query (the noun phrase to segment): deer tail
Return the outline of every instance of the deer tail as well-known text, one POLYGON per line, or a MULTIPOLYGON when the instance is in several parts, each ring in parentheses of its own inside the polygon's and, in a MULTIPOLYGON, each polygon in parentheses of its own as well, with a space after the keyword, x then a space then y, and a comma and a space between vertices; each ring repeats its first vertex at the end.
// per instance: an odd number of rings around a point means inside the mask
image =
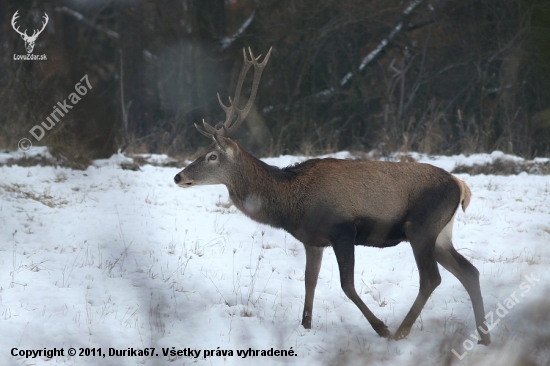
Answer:
POLYGON ((462 207, 462 210, 465 211, 469 204, 471 199, 472 194, 471 191, 465 182, 458 178, 454 176, 453 177, 459 186, 461 194, 460 199, 460 203, 462 207))

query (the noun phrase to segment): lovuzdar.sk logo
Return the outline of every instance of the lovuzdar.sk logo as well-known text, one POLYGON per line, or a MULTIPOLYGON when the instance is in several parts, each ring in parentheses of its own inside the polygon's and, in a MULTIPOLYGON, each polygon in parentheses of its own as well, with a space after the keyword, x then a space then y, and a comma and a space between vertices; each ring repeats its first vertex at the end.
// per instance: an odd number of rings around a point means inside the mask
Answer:
POLYGON ((44 21, 40 30, 34 28, 33 34, 29 36, 26 28, 24 32, 19 31, 19 26, 16 25, 16 20, 19 18, 18 11, 12 16, 11 24, 14 30, 19 34, 20 34, 25 43, 26 55, 18 55, 14 54, 14 60, 47 60, 46 54, 40 55, 36 55, 32 54, 35 46, 36 39, 42 32, 45 28, 48 23, 49 19, 48 15, 44 12, 44 21))

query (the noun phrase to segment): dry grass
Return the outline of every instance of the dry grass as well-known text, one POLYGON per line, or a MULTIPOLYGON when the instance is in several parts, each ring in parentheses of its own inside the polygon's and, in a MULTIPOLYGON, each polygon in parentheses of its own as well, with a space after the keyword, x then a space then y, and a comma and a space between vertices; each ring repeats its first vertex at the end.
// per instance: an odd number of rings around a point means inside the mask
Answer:
POLYGON ((15 165, 24 167, 37 166, 56 166, 60 165, 59 161, 40 155, 33 156, 25 156, 17 159, 13 158, 8 159, 5 163, 0 162, 0 166, 4 165, 7 166, 11 166, 15 165))
POLYGON ((492 163, 480 164, 475 164, 471 166, 459 165, 451 172, 456 174, 460 173, 464 173, 472 175, 484 174, 489 175, 489 174, 496 175, 509 175, 518 174, 525 172, 529 174, 544 175, 550 174, 550 162, 519 161, 515 161, 503 159, 495 159, 492 163))
MULTIPOLYGON (((0 162, 0 166, 19 166, 23 167, 40 166, 52 166, 67 167, 73 169, 85 170, 93 162, 89 155, 85 156, 81 156, 76 150, 66 149, 61 150, 54 148, 50 150, 52 157, 40 155, 28 156, 23 156, 19 158, 9 158, 4 162, 0 162)), ((170 158, 164 161, 157 161, 144 154, 137 155, 129 154, 124 155, 131 158, 134 162, 122 162, 120 165, 121 169, 126 170, 139 171, 141 166, 148 165, 164 167, 181 167, 185 166, 185 159, 176 159, 170 158)), ((9 149, 4 152, 9 153, 9 149)))
POLYGON ((51 195, 46 191, 42 193, 36 193, 29 190, 28 191, 27 186, 15 183, 11 185, 0 184, 0 188, 7 192, 11 193, 17 196, 17 198, 27 199, 31 199, 41 203, 46 206, 53 208, 58 206, 62 206, 68 204, 67 200, 57 198, 51 195))

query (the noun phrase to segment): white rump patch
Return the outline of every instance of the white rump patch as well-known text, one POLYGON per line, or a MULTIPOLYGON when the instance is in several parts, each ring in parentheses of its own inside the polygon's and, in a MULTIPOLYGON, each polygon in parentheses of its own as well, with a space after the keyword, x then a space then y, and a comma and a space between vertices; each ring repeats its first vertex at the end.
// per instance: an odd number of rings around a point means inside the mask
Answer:
POLYGON ((454 223, 454 219, 456 214, 456 211, 455 213, 449 222, 442 230, 439 234, 436 240, 436 246, 438 246, 442 248, 444 248, 448 246, 452 246, 452 231, 454 223))

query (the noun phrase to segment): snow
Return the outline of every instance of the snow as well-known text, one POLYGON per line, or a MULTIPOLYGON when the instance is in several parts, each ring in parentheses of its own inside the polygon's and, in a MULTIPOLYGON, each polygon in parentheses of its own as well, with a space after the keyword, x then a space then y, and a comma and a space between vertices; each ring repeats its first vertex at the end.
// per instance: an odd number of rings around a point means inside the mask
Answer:
MULTIPOLYGON (((134 158, 125 156, 120 150, 115 154, 113 154, 110 158, 106 159, 98 159, 93 161, 93 165, 97 167, 118 167, 122 164, 129 164, 134 163, 134 158)), ((163 166, 175 163, 178 160, 172 158, 165 154, 136 154, 132 156, 140 159, 149 164, 159 166, 163 166)))
MULTIPOLYGON (((522 174, 510 176, 460 175, 474 193, 466 213, 458 212, 454 229, 454 246, 478 268, 486 312, 495 315, 491 346, 486 347, 470 342, 475 326, 471 304, 465 289, 451 274, 441 268, 442 283, 431 296, 407 339, 394 342, 379 338, 357 308, 340 290, 338 269, 332 248, 326 248, 315 297, 312 330, 306 330, 300 325, 304 296, 304 250, 302 244, 283 231, 257 224, 229 205, 225 186, 178 188, 172 181, 179 169, 144 164, 139 171, 121 170, 120 164, 132 160, 121 154, 96 162, 84 171, 48 166, 0 166, 0 365, 110 365, 159 364, 240 365, 265 364, 284 365, 354 365, 465 364, 513 364, 534 341, 547 338, 550 247, 550 176, 522 174), (11 355, 12 349, 36 350, 64 349, 64 356, 27 358, 11 355), (292 350, 297 356, 237 356, 237 350, 292 350), (128 352, 129 348, 144 350, 154 346, 157 356, 108 356, 109 348, 128 352), (100 349, 105 356, 78 356, 79 348, 100 349), (501 307, 510 296, 519 299, 505 314, 501 307), (181 356, 163 356, 162 348, 187 353, 181 356), (232 350, 233 356, 216 356, 216 350, 232 350), (199 357, 189 356, 189 350, 201 350, 199 357), (67 356, 70 347, 77 349, 77 356, 67 356), (212 356, 203 357, 208 349, 212 356)), ((418 273, 409 244, 405 243, 385 249, 356 247, 355 286, 368 307, 395 332, 418 293, 418 273)), ((413 153, 418 160, 452 170, 456 165, 474 164, 504 157, 499 153, 435 158, 413 153)), ((263 159, 269 164, 284 166, 303 161, 305 157, 283 156, 263 159)), ((534 353, 536 364, 548 363, 549 355, 534 353)), ((20 154, 3 152, 0 161, 6 161, 20 154)), ((165 156, 152 156, 154 162, 171 161, 165 156)), ((352 158, 349 152, 341 152, 331 157, 352 158)))
MULTIPOLYGON (((515 162, 527 162, 522 158, 504 153, 501 151, 495 151, 490 154, 475 154, 468 156, 462 154, 455 156, 433 156, 431 157, 424 154, 417 154, 415 153, 411 154, 417 161, 434 165, 449 171, 452 171, 455 167, 460 165, 470 167, 477 164, 478 165, 489 164, 499 160, 515 162)), ((548 162, 549 158, 538 158, 533 161, 535 162, 542 163, 548 162)))
POLYGON ((52 160, 54 160, 53 156, 50 153, 47 147, 42 146, 40 147, 34 147, 28 151, 24 152, 19 150, 15 151, 0 151, 0 164, 5 164, 11 159, 17 160, 24 158, 42 158, 52 160))

